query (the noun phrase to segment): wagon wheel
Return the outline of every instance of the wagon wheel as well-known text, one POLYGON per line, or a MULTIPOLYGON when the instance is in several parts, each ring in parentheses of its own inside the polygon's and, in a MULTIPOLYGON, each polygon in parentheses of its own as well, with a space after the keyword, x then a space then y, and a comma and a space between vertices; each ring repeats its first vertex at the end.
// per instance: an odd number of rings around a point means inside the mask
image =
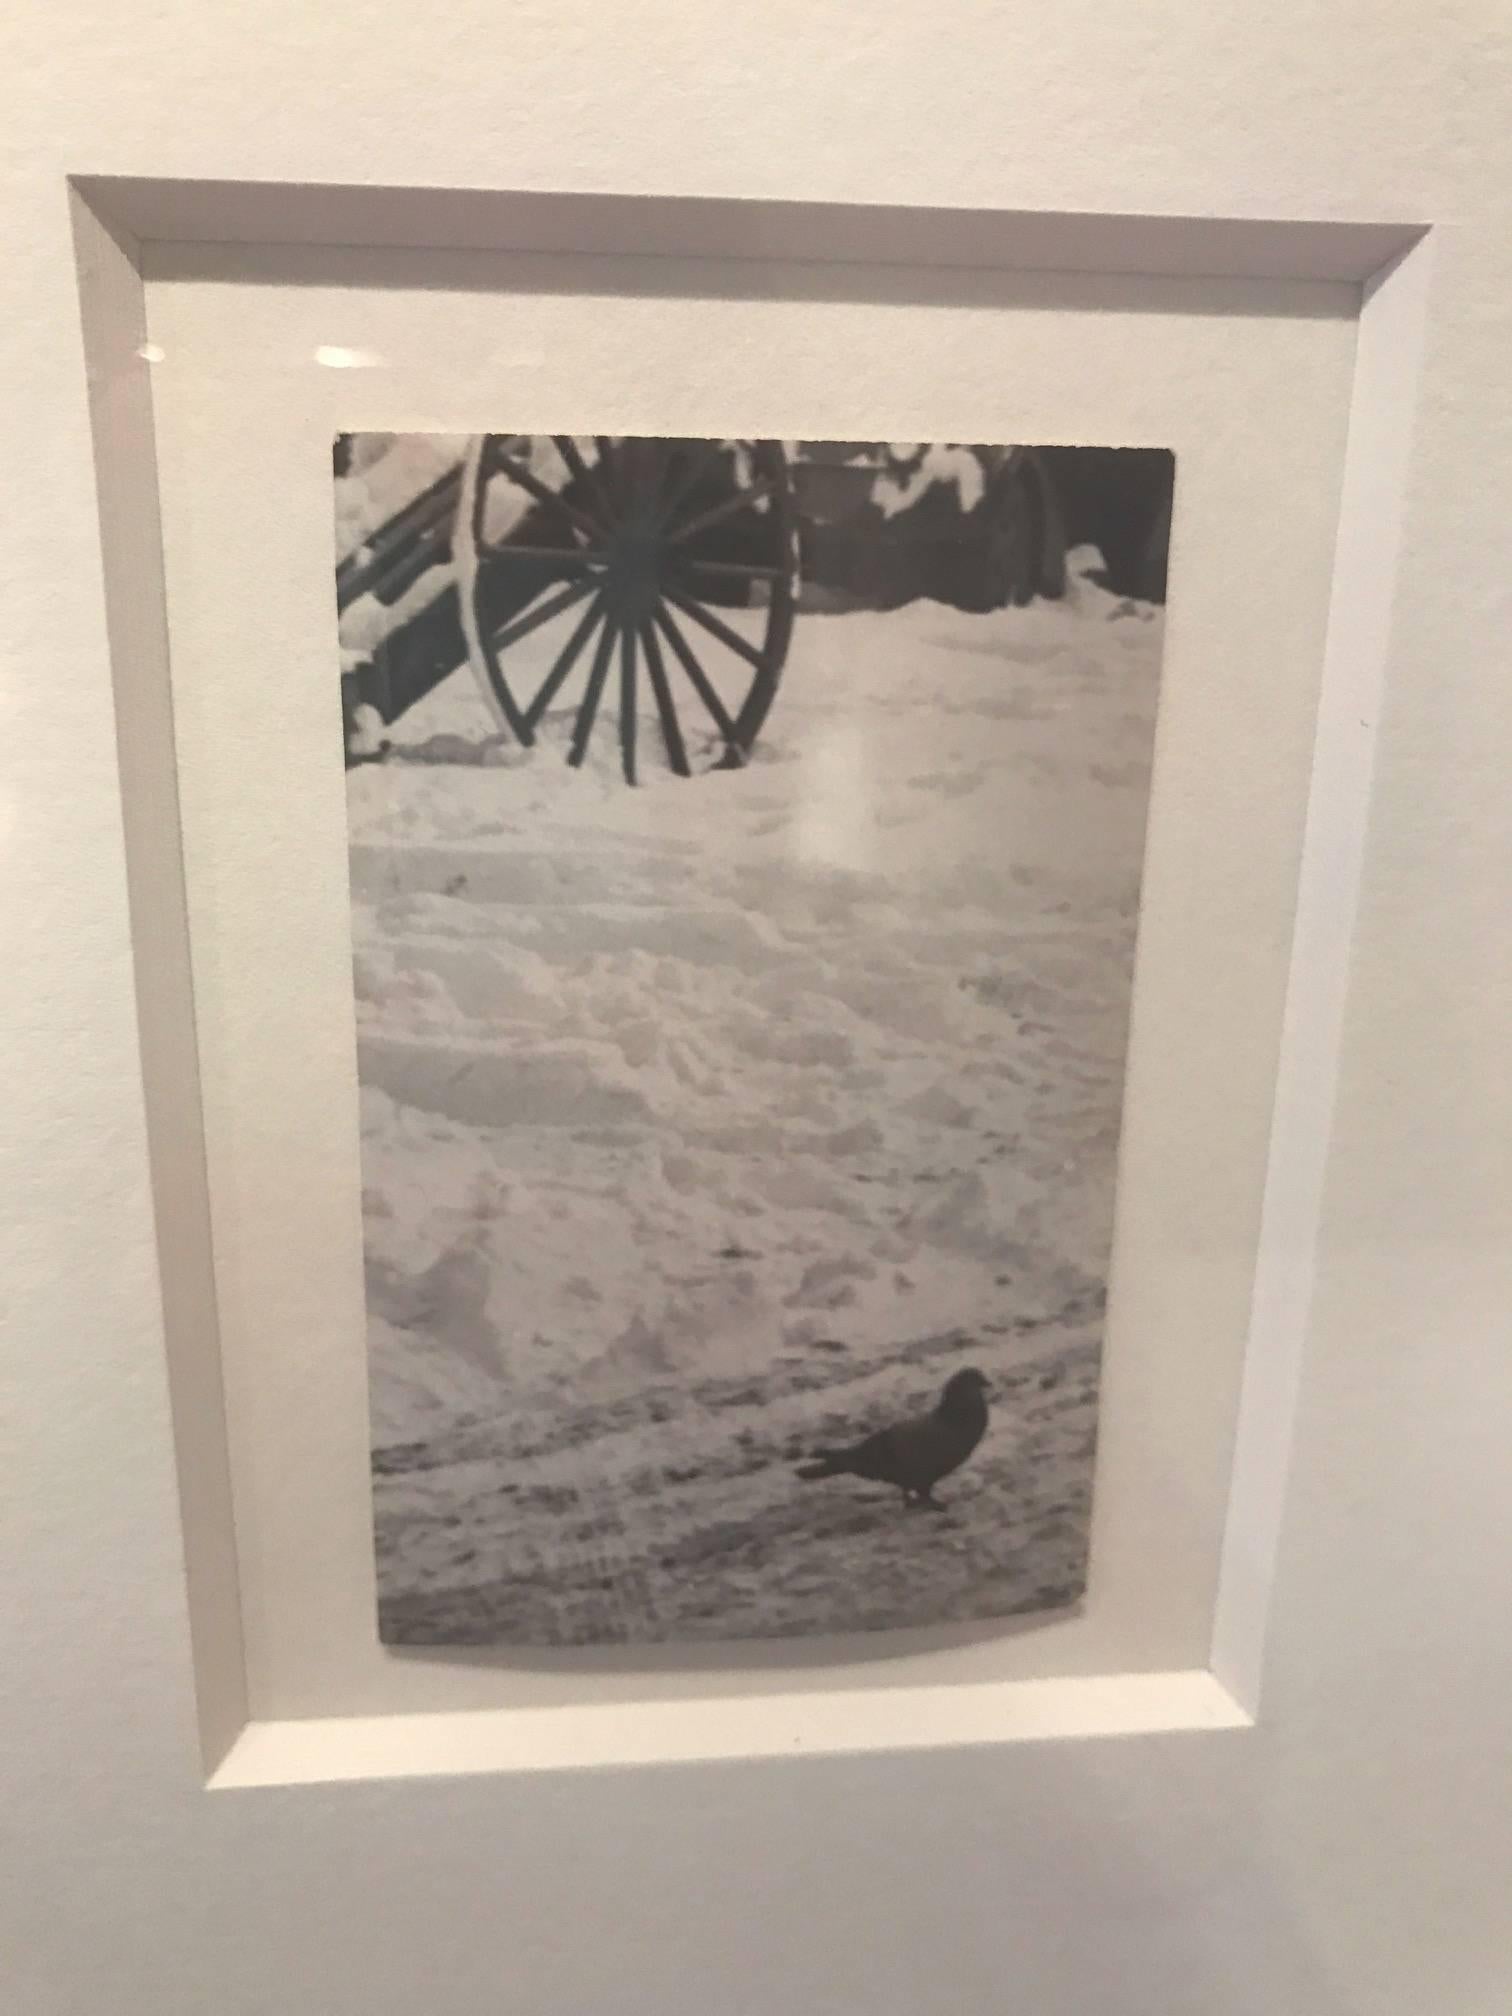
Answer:
POLYGON ((501 727, 527 746, 580 666, 567 760, 576 767, 586 756, 612 665, 618 655, 618 733, 624 778, 636 782, 640 675, 643 667, 669 767, 679 776, 693 775, 695 754, 712 753, 712 768, 739 768, 747 759, 773 702, 792 631, 797 560, 794 502, 781 444, 595 437, 533 437, 486 435, 474 440, 463 470, 453 551, 469 658, 501 727), (570 633, 528 691, 506 671, 512 645, 571 611, 570 633), (502 538, 488 532, 502 515, 510 527, 502 538))

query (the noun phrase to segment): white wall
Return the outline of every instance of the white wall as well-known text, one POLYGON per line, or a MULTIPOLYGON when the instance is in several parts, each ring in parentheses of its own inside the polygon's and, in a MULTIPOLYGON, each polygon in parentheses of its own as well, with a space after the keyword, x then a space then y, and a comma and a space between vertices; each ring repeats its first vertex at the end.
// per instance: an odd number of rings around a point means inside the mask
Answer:
POLYGON ((411 2011, 952 2011, 1177 2016, 1491 2016, 1512 2002, 1512 1854, 1508 1810, 1512 1354, 1507 1348, 1512 935, 1506 920, 1512 684, 1506 677, 1512 476, 1512 24, 1497 2, 1128 8, 1077 0, 1032 13, 975 0, 867 9, 837 1, 493 4, 407 11, 274 0, 246 10, 11 0, 0 266, 0 430, 7 479, 0 545, 0 1114, 0 1523, 0 1988, 17 2011, 388 2016, 411 2011), (207 1794, 199 1782, 135 1036, 110 693, 65 174, 72 172, 722 193, 964 205, 1425 219, 1437 238, 1425 384, 1319 1276, 1259 1731, 768 1764, 207 1794))

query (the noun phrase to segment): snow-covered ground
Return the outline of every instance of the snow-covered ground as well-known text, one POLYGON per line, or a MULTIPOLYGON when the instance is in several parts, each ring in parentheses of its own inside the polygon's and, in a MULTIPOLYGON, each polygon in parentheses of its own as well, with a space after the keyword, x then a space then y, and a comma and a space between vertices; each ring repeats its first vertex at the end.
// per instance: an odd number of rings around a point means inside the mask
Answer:
MULTIPOLYGON (((782 688, 749 768, 679 780, 661 767, 654 714, 640 724, 643 784, 626 787, 607 703, 583 771, 562 762, 574 691, 531 753, 504 742, 465 670, 395 725, 391 757, 349 775, 377 1528, 383 1631, 389 1641, 543 1643, 822 1633, 1003 1615, 1070 1603, 1083 1584, 1115 1149, 1162 624, 1157 610, 1116 602, 1083 577, 1066 603, 973 616, 927 602, 892 613, 800 616, 782 688), (975 1459, 941 1488, 947 1514, 904 1513, 893 1491, 848 1480, 795 1483, 793 1456, 923 1404, 965 1363, 992 1381, 993 1425, 975 1459)), ((510 682, 528 694, 561 646, 555 624, 509 653, 510 682)))

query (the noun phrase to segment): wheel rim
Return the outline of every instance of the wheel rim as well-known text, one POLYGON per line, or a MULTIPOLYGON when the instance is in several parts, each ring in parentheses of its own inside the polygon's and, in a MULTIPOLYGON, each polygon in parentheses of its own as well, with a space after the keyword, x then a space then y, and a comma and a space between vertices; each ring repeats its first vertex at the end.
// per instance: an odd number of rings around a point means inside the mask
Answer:
POLYGON ((797 544, 786 456, 778 443, 617 438, 486 436, 475 439, 464 467, 453 549, 469 657, 501 727, 528 747, 548 720, 570 722, 566 760, 580 766, 588 755, 616 660, 617 736, 625 780, 639 780, 641 699, 648 698, 667 765, 676 775, 739 767, 747 761, 776 695, 793 623, 797 544), (546 670, 525 673, 511 650, 552 623, 546 670))

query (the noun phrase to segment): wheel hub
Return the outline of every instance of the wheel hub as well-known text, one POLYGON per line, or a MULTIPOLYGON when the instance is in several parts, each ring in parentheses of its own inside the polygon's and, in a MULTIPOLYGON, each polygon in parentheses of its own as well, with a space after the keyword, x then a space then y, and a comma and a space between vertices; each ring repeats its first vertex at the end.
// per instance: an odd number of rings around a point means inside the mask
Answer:
POLYGON ((659 601, 664 552, 660 523, 647 513, 636 513, 616 527, 606 549, 606 590, 621 621, 638 626, 652 615, 659 601))

